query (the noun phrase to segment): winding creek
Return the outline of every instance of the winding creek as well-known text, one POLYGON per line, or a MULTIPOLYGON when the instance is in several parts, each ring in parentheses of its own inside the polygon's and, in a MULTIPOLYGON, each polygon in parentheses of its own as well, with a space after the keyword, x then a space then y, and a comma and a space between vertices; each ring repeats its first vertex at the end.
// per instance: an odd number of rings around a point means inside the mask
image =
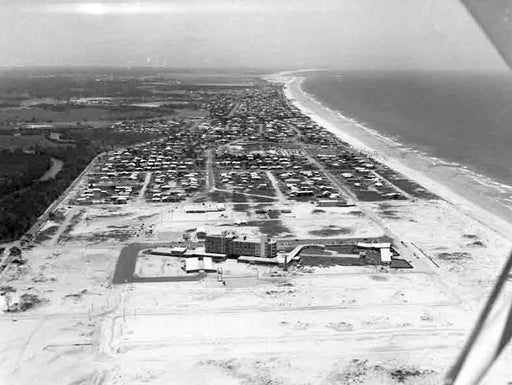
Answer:
POLYGON ((49 169, 43 174, 39 180, 43 182, 51 179, 55 179, 56 175, 60 172, 64 164, 65 163, 61 160, 53 157, 51 159, 51 165, 49 169))

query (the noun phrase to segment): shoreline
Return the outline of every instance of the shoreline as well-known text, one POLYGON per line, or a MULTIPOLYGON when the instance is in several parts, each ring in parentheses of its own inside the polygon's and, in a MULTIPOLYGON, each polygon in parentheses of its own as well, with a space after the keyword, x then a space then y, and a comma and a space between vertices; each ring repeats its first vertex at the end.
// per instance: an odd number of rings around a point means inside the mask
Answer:
POLYGON ((369 129, 354 119, 344 116, 340 112, 331 110, 301 88, 302 84, 305 78, 300 76, 300 71, 276 74, 271 76, 267 79, 284 85, 284 95, 303 113, 325 129, 337 136, 341 140, 366 153, 373 158, 418 183, 456 207, 460 211, 497 232, 507 239, 512 240, 512 208, 499 200, 510 198, 505 190, 509 187, 493 180, 477 174, 458 164, 431 157, 418 151, 407 147, 391 138, 385 136, 373 129, 369 129))

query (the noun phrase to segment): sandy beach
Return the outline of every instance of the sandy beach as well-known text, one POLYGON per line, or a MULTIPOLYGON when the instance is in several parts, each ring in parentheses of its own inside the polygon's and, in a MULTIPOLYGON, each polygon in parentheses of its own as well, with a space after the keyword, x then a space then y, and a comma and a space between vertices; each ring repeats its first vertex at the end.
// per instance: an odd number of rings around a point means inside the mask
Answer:
POLYGON ((374 158, 419 183, 457 207, 460 211, 483 223, 502 234, 508 239, 512 239, 511 233, 512 227, 512 187, 504 185, 477 174, 460 165, 441 160, 407 147, 368 128, 355 120, 330 109, 323 105, 303 90, 301 85, 305 78, 292 73, 285 73, 271 79, 285 84, 285 95, 304 113, 309 116, 320 125, 357 149, 369 154, 374 158))

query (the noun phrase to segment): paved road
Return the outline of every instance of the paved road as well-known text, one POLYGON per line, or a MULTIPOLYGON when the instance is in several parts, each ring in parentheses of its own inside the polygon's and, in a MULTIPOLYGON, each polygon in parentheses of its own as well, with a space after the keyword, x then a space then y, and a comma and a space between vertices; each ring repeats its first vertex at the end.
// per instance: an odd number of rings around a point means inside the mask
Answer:
POLYGON ((414 200, 415 198, 405 191, 397 186, 391 181, 383 176, 379 174, 375 171, 370 172, 377 178, 391 185, 396 190, 399 192, 408 199, 410 200, 414 200))
POLYGON ((375 212, 373 208, 369 207, 365 204, 358 201, 356 195, 345 186, 329 171, 318 161, 312 156, 308 152, 304 145, 299 143, 300 148, 306 153, 310 161, 318 167, 320 171, 324 173, 345 197, 347 197, 354 202, 355 206, 359 208, 367 218, 371 219, 377 226, 381 228, 385 235, 393 240, 393 243, 398 252, 408 260, 414 260, 414 252, 409 249, 406 245, 401 242, 401 238, 391 230, 375 212))
POLYGON ((150 182, 152 174, 152 172, 146 172, 144 183, 139 193, 138 200, 139 201, 143 201, 145 192, 150 182))
POLYGON ((75 216, 79 210, 78 209, 77 207, 73 207, 67 214, 65 219, 61 225, 59 227, 58 231, 54 234, 51 242, 51 246, 55 246, 58 242, 60 238, 69 225, 71 221, 75 216))
POLYGON ((283 194, 279 187, 278 181, 275 177, 270 171, 266 171, 267 176, 269 179, 275 191, 277 197, 282 205, 285 205, 288 201, 287 197, 283 194))
POLYGON ((200 273, 195 275, 191 275, 176 277, 138 277, 134 275, 138 253, 142 250, 158 246, 154 244, 133 244, 122 249, 117 262, 112 282, 114 284, 122 284, 136 282, 178 282, 197 281, 202 279, 206 276, 200 273))
POLYGON ((233 107, 227 115, 226 117, 228 118, 232 117, 233 114, 238 110, 239 106, 240 103, 236 102, 233 107))
POLYGON ((206 191, 210 191, 214 189, 215 187, 215 178, 213 170, 214 154, 214 150, 212 149, 208 149, 207 151, 206 172, 207 177, 206 182, 206 191))

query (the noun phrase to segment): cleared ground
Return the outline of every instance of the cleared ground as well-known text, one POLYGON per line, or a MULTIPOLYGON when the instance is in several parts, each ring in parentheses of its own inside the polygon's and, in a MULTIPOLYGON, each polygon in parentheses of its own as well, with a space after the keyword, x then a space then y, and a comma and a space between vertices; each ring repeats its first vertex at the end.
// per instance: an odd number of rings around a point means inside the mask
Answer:
POLYGON ((115 353, 128 382, 135 381, 144 368, 152 367, 156 369, 152 383, 198 384, 211 377, 213 383, 340 383, 343 373, 353 375, 360 371, 357 383, 398 383, 391 374, 399 370, 414 372, 415 383, 438 383, 445 361, 457 354, 455 347, 462 342, 468 318, 455 299, 434 285, 429 274, 383 274, 350 269, 336 273, 271 280, 251 280, 251 286, 232 288, 230 280, 224 288, 213 280, 174 286, 143 285, 134 287, 123 307, 123 314, 112 318, 109 351, 115 353), (137 371, 132 362, 139 362, 137 371), (427 350, 436 354, 424 355, 427 350))

